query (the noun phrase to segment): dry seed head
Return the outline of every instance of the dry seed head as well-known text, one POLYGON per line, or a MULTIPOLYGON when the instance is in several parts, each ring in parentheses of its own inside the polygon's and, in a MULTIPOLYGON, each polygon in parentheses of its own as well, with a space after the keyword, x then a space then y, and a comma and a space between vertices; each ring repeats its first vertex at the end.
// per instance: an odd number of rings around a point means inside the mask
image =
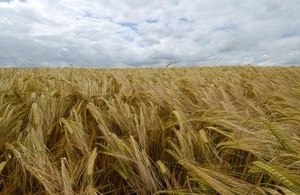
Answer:
POLYGON ((22 125, 23 121, 21 120, 20 119, 17 123, 17 124, 15 129, 18 134, 21 130, 22 125))
POLYGON ((34 121, 32 121, 35 126, 36 124, 36 126, 40 124, 41 120, 41 118, 38 107, 37 103, 33 103, 31 109, 33 120, 34 121))
POLYGON ((219 194, 233 194, 223 183, 216 179, 212 177, 208 174, 200 167, 199 168, 187 161, 183 160, 179 160, 178 163, 182 165, 183 167, 187 169, 189 173, 196 176, 197 178, 195 179, 200 179, 203 186, 203 184, 205 185, 207 184, 214 188, 219 194), (203 180, 204 182, 204 183, 202 182, 203 180))
POLYGON ((61 166, 62 176, 65 177, 63 176, 67 175, 67 170, 66 169, 65 162, 67 161, 65 157, 61 158, 61 166))
POLYGON ((5 146, 10 150, 11 150, 14 155, 17 159, 17 160, 21 161, 22 160, 22 156, 20 152, 16 149, 15 148, 14 146, 8 143, 6 143, 5 146))
POLYGON ((179 112, 176 110, 175 109, 172 113, 174 114, 178 122, 178 124, 181 130, 182 128, 183 130, 183 121, 182 117, 181 117, 179 112))
POLYGON ((141 160, 140 152, 138 144, 132 135, 130 135, 130 141, 132 148, 134 152, 134 154, 138 161, 141 160))
POLYGON ((14 110, 14 107, 10 104, 8 104, 7 107, 6 107, 4 112, 2 116, 4 117, 2 118, 10 118, 13 110, 14 110))
POLYGON ((59 91, 58 90, 54 90, 50 95, 50 97, 51 97, 55 96, 59 94, 59 91))
POLYGON ((292 189, 296 187, 295 186, 292 182, 279 172, 273 168, 269 165, 259 161, 255 161, 254 163, 253 161, 253 164, 265 171, 271 176, 275 177, 274 178, 288 187, 292 189))
POLYGON ((38 171, 34 170, 32 170, 37 179, 44 185, 46 184, 46 180, 44 178, 38 171))
POLYGON ((58 120, 60 121, 59 122, 64 124, 67 131, 71 134, 75 133, 74 132, 73 129, 70 124, 66 119, 62 118, 58 120))
POLYGON ((31 172, 42 185, 43 185, 46 190, 47 191, 51 192, 52 191, 48 186, 47 180, 42 176, 41 171, 36 168, 32 166, 28 166, 29 171, 31 171, 31 172))
MULTIPOLYGON (((298 195, 289 189, 282 186, 275 186, 277 187, 286 195, 298 195)), ((299 192, 299 191, 300 190, 296 191, 299 192)))
POLYGON ((64 188, 64 194, 73 194, 72 191, 72 184, 70 180, 68 172, 66 167, 65 162, 67 163, 67 162, 66 158, 61 158, 61 172, 62 180, 64 188))
POLYGON ((142 156, 146 164, 146 166, 150 167, 151 165, 151 164, 146 151, 145 150, 144 148, 142 151, 142 156))
POLYGON ((35 146, 38 152, 43 152, 43 148, 41 144, 40 140, 39 140, 37 135, 35 129, 31 128, 30 134, 30 138, 33 142, 31 143, 35 144, 35 146))
POLYGON ((122 166, 112 165, 113 169, 117 171, 125 180, 128 180, 128 175, 126 171, 126 168, 122 168, 125 166, 122 166))
POLYGON ((197 175, 201 176, 202 175, 203 175, 195 166, 188 162, 184 160, 179 160, 178 163, 185 167, 188 171, 194 172, 198 174, 197 175))
POLYGON ((87 174, 88 176, 92 176, 93 174, 93 170, 95 162, 97 155, 97 148, 94 148, 94 149, 88 161, 87 170, 87 174))
POLYGON ((292 153, 296 153, 293 148, 294 147, 291 147, 288 140, 288 136, 283 133, 283 132, 278 130, 278 129, 275 128, 273 124, 266 120, 265 119, 264 123, 268 128, 274 135, 285 150, 292 153))
POLYGON ((157 163, 158 166, 163 174, 166 174, 167 173, 167 169, 165 165, 162 161, 158 160, 157 163))
POLYGON ((0 173, 1 175, 2 171, 7 163, 7 161, 4 161, 0 163, 0 173))
POLYGON ((205 132, 203 131, 205 130, 201 130, 199 131, 200 135, 200 139, 201 138, 203 142, 207 144, 208 142, 208 140, 205 132))
POLYGON ((7 115, 7 118, 11 118, 15 109, 14 105, 11 110, 10 109, 7 115))
POLYGON ((101 118, 101 114, 100 116, 99 112, 96 107, 95 104, 91 103, 88 103, 87 106, 87 108, 91 113, 96 120, 100 119, 101 118))
POLYGON ((72 114, 74 118, 77 123, 81 123, 81 117, 75 109, 74 108, 71 112, 71 114, 72 114))
POLYGON ((31 95, 31 99, 36 100, 36 93, 34 91, 31 95))
POLYGON ((124 153, 126 148, 125 148, 126 146, 123 141, 123 140, 119 138, 116 134, 112 133, 108 134, 111 136, 118 149, 119 150, 123 153, 124 153))

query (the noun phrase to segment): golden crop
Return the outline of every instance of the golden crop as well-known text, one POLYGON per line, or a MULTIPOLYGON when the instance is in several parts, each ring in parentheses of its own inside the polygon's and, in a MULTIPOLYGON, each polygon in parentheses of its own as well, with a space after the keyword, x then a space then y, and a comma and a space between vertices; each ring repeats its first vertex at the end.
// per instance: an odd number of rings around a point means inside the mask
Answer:
POLYGON ((0 194, 226 194, 300 194, 300 67, 256 67, 246 66, 241 67, 168 68, 162 69, 71 69, 66 68, 52 69, 0 69, 0 194))

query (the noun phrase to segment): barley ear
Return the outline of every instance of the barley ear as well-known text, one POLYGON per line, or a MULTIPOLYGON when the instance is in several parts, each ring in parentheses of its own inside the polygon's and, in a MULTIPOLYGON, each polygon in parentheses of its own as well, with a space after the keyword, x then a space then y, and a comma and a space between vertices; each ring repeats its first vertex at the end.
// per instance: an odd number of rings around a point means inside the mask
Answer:
POLYGON ((97 155, 97 148, 94 148, 94 149, 89 159, 88 160, 87 171, 87 175, 91 177, 93 176, 93 170, 95 162, 97 155))
POLYGON ((41 121, 41 112, 40 114, 39 109, 37 103, 33 103, 31 108, 32 116, 33 119, 32 120, 33 124, 37 126, 40 125, 41 121))
POLYGON ((7 161, 4 161, 0 163, 0 173, 1 175, 2 171, 7 163, 7 161))
POLYGON ((285 150, 286 152, 291 153, 296 153, 296 152, 290 144, 288 140, 291 139, 286 135, 285 135, 283 131, 279 131, 272 123, 266 120, 265 119, 264 123, 267 127, 273 134, 285 150))
POLYGON ((208 140, 206 134, 204 130, 200 130, 199 132, 201 140, 206 144, 208 143, 208 140))
POLYGON ((290 189, 291 189, 296 192, 300 194, 300 190, 299 187, 298 187, 284 175, 280 172, 278 171, 270 165, 260 161, 256 161, 252 163, 257 167, 263 170, 267 174, 275 179, 279 182, 281 183, 290 189))
POLYGON ((156 162, 160 170, 163 174, 166 174, 168 169, 167 168, 163 162, 159 160, 156 162))

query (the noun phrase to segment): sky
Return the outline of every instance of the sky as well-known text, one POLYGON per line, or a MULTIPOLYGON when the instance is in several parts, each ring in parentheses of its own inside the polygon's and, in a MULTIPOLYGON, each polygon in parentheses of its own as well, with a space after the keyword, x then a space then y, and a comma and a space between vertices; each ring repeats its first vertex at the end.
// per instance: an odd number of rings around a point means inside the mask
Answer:
POLYGON ((170 63, 174 66, 244 65, 249 64, 261 66, 284 65, 300 65, 300 0, 294 0, 139 0, 61 0, 57 1, 49 0, 0 0, 0 67, 60 67, 64 66, 81 67, 163 67, 170 63))

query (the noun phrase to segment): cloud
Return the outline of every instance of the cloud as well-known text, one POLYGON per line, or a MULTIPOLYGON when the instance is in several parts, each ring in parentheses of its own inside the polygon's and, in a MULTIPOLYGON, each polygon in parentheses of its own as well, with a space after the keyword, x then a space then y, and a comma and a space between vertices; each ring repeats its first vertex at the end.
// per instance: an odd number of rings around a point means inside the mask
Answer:
POLYGON ((106 1, 65 0, 58 1, 44 0, 29 0, 25 1, 11 0, 1 0, 0 5, 0 66, 9 65, 20 67, 39 66, 53 66, 70 64, 80 67, 110 67, 165 66, 168 62, 182 66, 197 65, 219 65, 226 64, 237 65, 250 63, 260 65, 300 65, 300 39, 300 5, 297 0, 284 1, 278 0, 251 0, 242 1, 234 0, 230 1, 220 0, 202 1, 198 0, 192 1, 184 0, 148 1, 144 0, 106 1))

